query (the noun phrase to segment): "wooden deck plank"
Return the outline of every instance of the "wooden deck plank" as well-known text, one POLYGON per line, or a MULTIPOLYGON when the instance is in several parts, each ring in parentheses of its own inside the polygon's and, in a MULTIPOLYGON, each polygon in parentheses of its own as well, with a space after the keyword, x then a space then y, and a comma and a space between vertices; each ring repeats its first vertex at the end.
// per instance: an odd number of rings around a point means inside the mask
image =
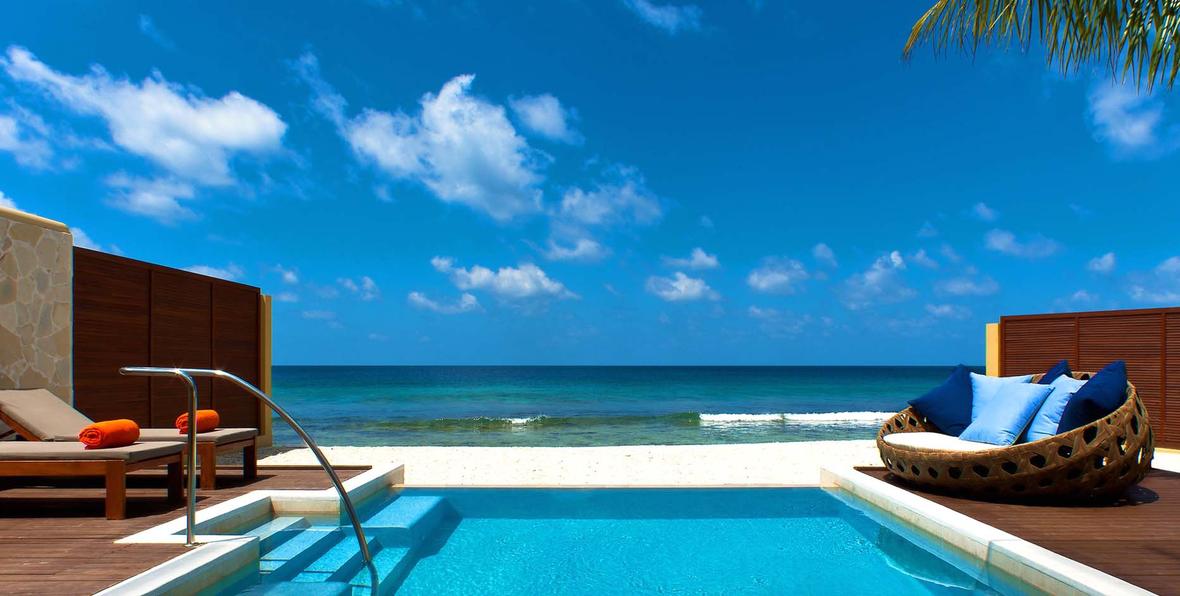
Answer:
POLYGON ((861 471, 1033 543, 1162 595, 1180 595, 1180 474, 1153 470, 1139 486, 1132 488, 1121 502, 1105 506, 1054 506, 983 502, 920 490, 906 484, 881 468, 866 468, 861 471))
MULTIPOLYGON (((115 545, 115 540, 183 515, 183 504, 169 503, 163 498, 164 478, 163 473, 145 472, 128 477, 128 520, 105 520, 102 484, 89 481, 36 479, 34 485, 0 485, 0 583, 5 594, 92 594, 185 552, 183 545, 115 545)), ((260 468, 258 478, 249 482, 243 481, 236 470, 223 471, 216 491, 198 491, 198 508, 203 508, 241 495, 253 490, 327 488, 331 484, 320 468, 260 468)), ((360 473, 358 469, 337 469, 343 479, 360 473)))

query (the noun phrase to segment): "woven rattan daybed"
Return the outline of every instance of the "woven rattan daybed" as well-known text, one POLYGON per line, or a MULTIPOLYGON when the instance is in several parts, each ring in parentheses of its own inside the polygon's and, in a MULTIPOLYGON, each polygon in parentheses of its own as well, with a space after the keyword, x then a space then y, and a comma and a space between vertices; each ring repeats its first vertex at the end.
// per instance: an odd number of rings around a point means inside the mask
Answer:
MULTIPOLYGON (((878 433, 876 442, 883 462, 892 474, 910 483, 944 492, 992 500, 1106 500, 1118 498, 1131 486, 1139 482, 1150 468, 1153 453, 1154 439, 1146 411, 1132 384, 1128 383, 1125 402, 1112 413, 1082 427, 1051 437, 1032 442, 969 452, 899 446, 885 442, 885 436, 897 433, 940 432, 910 407, 887 420, 878 433)), ((1091 373, 1072 373, 1076 379, 1090 379, 1091 373)), ((1037 382, 1042 375, 1035 375, 1032 382, 1037 382)))

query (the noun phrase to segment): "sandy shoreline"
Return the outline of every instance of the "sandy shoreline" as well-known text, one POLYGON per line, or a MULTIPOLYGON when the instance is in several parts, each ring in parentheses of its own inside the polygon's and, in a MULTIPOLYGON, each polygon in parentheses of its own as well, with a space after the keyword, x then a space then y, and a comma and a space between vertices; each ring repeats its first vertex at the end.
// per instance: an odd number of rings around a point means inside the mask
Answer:
MULTIPOLYGON (((406 465, 406 485, 429 486, 561 485, 567 486, 674 485, 678 486, 818 484, 820 466, 881 465, 873 440, 832 441, 672 446, 548 447, 327 447, 323 450, 333 464, 340 465, 396 462, 406 465)), ((309 450, 299 449, 267 457, 259 465, 295 465, 316 463, 309 450)))

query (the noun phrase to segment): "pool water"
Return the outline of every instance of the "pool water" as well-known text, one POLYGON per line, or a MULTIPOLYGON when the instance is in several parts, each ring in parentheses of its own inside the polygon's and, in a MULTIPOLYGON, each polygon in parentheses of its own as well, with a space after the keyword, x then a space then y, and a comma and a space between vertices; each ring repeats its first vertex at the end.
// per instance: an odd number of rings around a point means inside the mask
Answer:
MULTIPOLYGON (((408 489, 361 505, 364 526, 378 568, 380 593, 417 594, 846 594, 995 594, 992 590, 937 555, 918 546, 819 488, 755 488, 751 489, 408 489)), ((369 574, 363 567, 354 534, 333 522, 300 518, 279 518, 249 531, 262 537, 261 583, 245 589, 247 593, 300 594, 368 594, 369 574)))

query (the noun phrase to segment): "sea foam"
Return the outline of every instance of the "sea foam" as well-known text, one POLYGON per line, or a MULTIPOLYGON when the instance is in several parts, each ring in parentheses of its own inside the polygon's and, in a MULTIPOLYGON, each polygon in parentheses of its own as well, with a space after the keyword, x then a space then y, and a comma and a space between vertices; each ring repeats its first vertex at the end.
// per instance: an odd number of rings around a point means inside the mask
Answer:
POLYGON ((894 413, 886 412, 862 411, 847 412, 797 413, 746 414, 726 413, 707 414, 703 413, 699 415, 701 424, 723 424, 786 423, 816 425, 863 425, 878 424, 888 419, 894 413))

